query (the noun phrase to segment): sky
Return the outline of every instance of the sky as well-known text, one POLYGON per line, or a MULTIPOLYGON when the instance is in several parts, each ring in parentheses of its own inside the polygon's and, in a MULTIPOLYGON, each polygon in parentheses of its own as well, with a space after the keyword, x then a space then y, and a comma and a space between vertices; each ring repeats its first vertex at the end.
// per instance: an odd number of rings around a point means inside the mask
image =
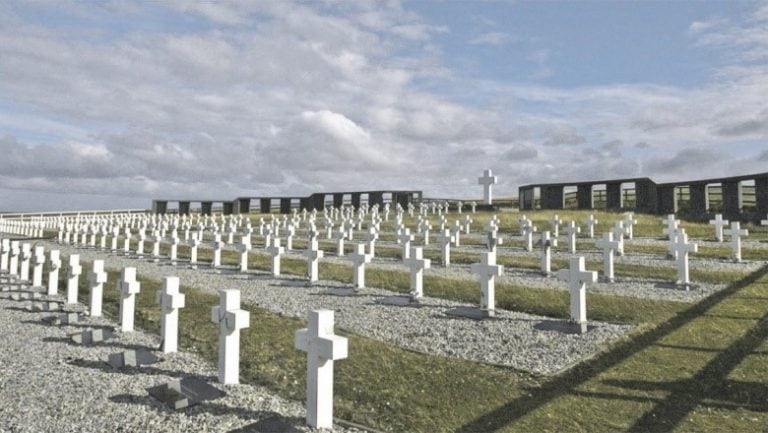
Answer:
POLYGON ((768 2, 760 1, 298 1, 98 1, 33 0, 0 2, 0 210, 29 211, 149 207, 153 198, 225 200, 241 196, 300 196, 324 190, 423 189, 425 197, 481 198, 477 177, 488 167, 500 178, 493 195, 514 198, 521 184, 648 176, 661 183, 768 171, 768 2))

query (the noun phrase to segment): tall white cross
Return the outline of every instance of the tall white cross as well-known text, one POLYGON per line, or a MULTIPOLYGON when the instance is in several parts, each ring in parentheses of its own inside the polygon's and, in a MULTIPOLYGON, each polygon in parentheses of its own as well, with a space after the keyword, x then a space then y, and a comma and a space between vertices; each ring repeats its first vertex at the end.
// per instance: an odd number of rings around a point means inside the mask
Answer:
POLYGON ((117 284, 120 295, 120 302, 119 311, 121 327, 121 332, 132 332, 134 328, 135 296, 140 292, 140 284, 136 279, 136 268, 132 267, 125 267, 121 272, 121 277, 117 284))
POLYGON ((557 245, 557 239, 551 238, 549 231, 544 231, 541 235, 542 256, 541 261, 541 272, 548 276, 551 272, 551 248, 557 245))
POLYGON ((5 272, 9 272, 9 256, 11 248, 10 245, 10 240, 7 238, 5 238, 0 241, 0 247, 1 251, 0 256, 0 271, 5 272))
POLYGON ((295 349, 307 352, 307 386, 306 390, 307 400, 307 422, 310 427, 329 429, 333 428, 333 373, 334 361, 347 358, 348 354, 348 342, 347 338, 334 335, 334 312, 330 310, 310 310, 308 327, 297 331, 295 335, 295 349))
POLYGON ((357 288, 361 288, 365 287, 365 264, 371 262, 372 256, 365 253, 365 245, 361 243, 355 244, 355 252, 347 256, 351 260, 353 267, 353 285, 357 288))
POLYGON ((740 221, 732 221, 729 229, 724 230, 724 233, 730 236, 731 240, 732 252, 733 259, 737 262, 741 262, 741 236, 748 236, 748 230, 740 228, 740 221))
POLYGON ((568 244, 569 252, 574 255, 576 251, 576 235, 582 231, 575 221, 571 221, 566 227, 566 233, 567 235, 566 240, 568 244))
POLYGON ((36 246, 34 250, 33 259, 34 268, 33 266, 32 285, 33 287, 38 288, 42 287, 43 268, 45 261, 45 246, 36 246))
POLYGON ((586 285, 597 282, 597 271, 585 271, 585 260, 583 256, 570 258, 570 265, 569 269, 562 269, 557 272, 557 278, 568 282, 570 290, 570 320, 579 326, 581 333, 586 332, 587 319, 586 308, 586 285))
POLYGON ((550 221, 550 222, 552 229, 552 235, 555 239, 559 237, 559 227, 562 223, 562 219, 560 218, 558 214, 555 214, 550 221))
POLYGON ((164 353, 170 353, 177 352, 178 346, 178 331, 179 309, 185 307, 185 295, 179 292, 179 278, 174 276, 167 276, 163 278, 162 289, 156 292, 156 303, 160 305, 161 309, 161 327, 162 347, 164 353))
POLYGON ((674 234, 678 227, 679 221, 676 219, 674 214, 668 214, 665 220, 661 221, 665 227, 662 232, 666 235, 669 240, 672 240, 674 234))
POLYGON ((590 239, 594 238, 594 229, 596 225, 598 225, 599 221, 595 218, 593 214, 590 214, 588 218, 584 221, 587 226, 587 232, 588 236, 590 239))
POLYGON ((470 234, 471 226, 473 219, 469 216, 471 215, 465 215, 464 222, 463 220, 464 229, 464 233, 466 234, 470 234))
POLYGON ((692 244, 688 242, 687 234, 685 233, 684 229, 680 229, 677 235, 676 241, 673 247, 676 253, 677 258, 678 276, 677 284, 684 285, 687 289, 690 285, 688 256, 690 252, 698 252, 697 244, 692 244))
POLYGON ((32 257, 31 244, 27 243, 23 243, 21 247, 21 255, 20 270, 19 274, 22 281, 29 281, 30 262, 32 257))
POLYGON ((60 251, 58 250, 51 250, 49 256, 48 288, 47 295, 54 296, 58 294, 59 276, 59 271, 61 266, 60 251))
POLYGON ((213 252, 212 267, 217 268, 221 266, 221 253, 224 246, 224 242, 222 241, 221 234, 217 233, 214 235, 213 248, 213 252))
POLYGON ((402 245, 403 250, 402 251, 402 256, 404 261, 410 257, 410 243, 414 240, 414 236, 410 232, 410 228, 405 228, 402 234, 398 235, 397 238, 398 242, 402 245))
POLYGON ((250 235, 243 235, 239 244, 238 247, 240 254, 240 271, 244 272, 248 270, 248 258, 249 252, 252 248, 251 242, 250 235))
POLYGON ((623 221, 626 235, 629 240, 633 239, 633 229, 634 225, 638 222, 635 218, 633 212, 627 212, 623 221))
POLYGON ((715 237, 718 242, 723 242, 723 228, 729 224, 729 220, 724 220, 722 214, 716 214, 714 220, 709 220, 709 224, 715 226, 715 237))
POLYGON ((611 230, 614 236, 614 239, 618 242, 619 246, 616 250, 616 254, 620 256, 624 256, 624 236, 626 232, 623 221, 617 221, 615 226, 611 230))
POLYGON ((90 317, 100 317, 102 313, 103 285, 107 280, 107 274, 104 270, 104 260, 94 260, 92 264, 92 271, 88 274, 88 278, 90 291, 90 317))
POLYGON ((285 251, 284 247, 280 246, 280 239, 276 237, 272 241, 272 245, 266 249, 272 258, 272 272, 273 276, 279 276, 281 272, 281 256, 285 251))
POLYGON ((412 246, 409 259, 404 260, 404 264, 410 268, 410 273, 411 277, 410 282, 410 293, 412 301, 417 302, 423 297, 423 271, 430 268, 431 263, 430 259, 423 259, 423 247, 413 247, 412 246))
POLYGON ((461 226, 460 221, 456 220, 454 224, 450 229, 451 235, 453 239, 454 246, 458 247, 460 246, 461 226))
POLYGON ((455 241, 455 237, 451 233, 451 229, 445 229, 438 235, 437 240, 440 246, 441 254, 441 261, 444 267, 448 267, 450 264, 450 249, 451 243, 455 241))
POLYGON ((220 304, 211 308, 211 321, 219 327, 218 378, 220 383, 227 384, 239 384, 240 337, 240 329, 249 328, 250 312, 240 309, 240 291, 232 289, 219 290, 220 304))
POLYGON ((334 234, 334 238, 337 243, 337 256, 344 256, 344 242, 347 236, 342 224, 334 234))
POLYGON ((483 186, 483 190, 484 204, 491 205, 493 200, 492 193, 492 186, 498 182, 497 176, 493 175, 491 169, 486 169, 481 177, 478 178, 478 183, 483 186))
POLYGON ((79 277, 82 271, 82 267, 80 265, 80 258, 78 254, 73 254, 69 256, 68 280, 67 285, 67 304, 77 304, 78 292, 79 277))
POLYGON ((483 252, 481 255, 481 263, 475 263, 471 265, 471 271, 478 276, 481 286, 481 298, 480 307, 485 317, 493 317, 495 313, 495 277, 500 277, 503 273, 503 265, 496 265, 496 255, 491 252, 483 252))
POLYGON ((379 235, 378 230, 372 226, 368 228, 365 237, 365 239, 368 244, 368 253, 371 257, 375 257, 375 242, 379 239, 379 235))
POLYGON ((309 282, 312 283, 318 281, 319 267, 319 259, 324 257, 324 251, 318 249, 318 245, 317 240, 313 240, 315 241, 310 241, 307 249, 304 254, 307 256, 308 270, 308 274, 309 282))
POLYGON ((604 276, 608 282, 614 282, 614 252, 620 247, 619 242, 614 240, 613 232, 609 231, 604 234, 603 238, 596 241, 595 245, 603 251, 604 269, 604 276))

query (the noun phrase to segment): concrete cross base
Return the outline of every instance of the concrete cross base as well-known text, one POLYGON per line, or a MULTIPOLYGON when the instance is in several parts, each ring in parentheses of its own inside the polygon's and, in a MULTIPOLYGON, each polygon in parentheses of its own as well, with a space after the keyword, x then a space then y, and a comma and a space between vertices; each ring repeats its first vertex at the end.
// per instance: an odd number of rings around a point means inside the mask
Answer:
POLYGON ((109 354, 106 362, 114 368, 133 367, 140 367, 140 366, 153 364, 161 361, 161 358, 150 352, 143 349, 137 350, 128 350, 128 351, 109 354))
POLYGON ((185 409, 206 400, 211 400, 216 399, 225 395, 224 393, 213 386, 201 380, 194 378, 183 378, 179 380, 174 380, 154 387, 146 388, 147 392, 153 397, 164 403, 173 410, 185 409))
POLYGON ((70 335, 70 339, 74 342, 78 344, 84 345, 88 345, 101 342, 107 340, 113 336, 113 332, 107 329, 95 329, 93 330, 89 329, 78 333, 70 335))
POLYGON ((446 311, 446 315, 450 316, 455 317, 467 318, 475 320, 480 320, 491 319, 495 317, 495 311, 491 310, 474 307, 456 307, 456 308, 446 311))
POLYGON ((30 306, 26 307, 27 311, 34 312, 55 312, 60 310, 60 305, 56 302, 33 302, 30 306))
POLYGON ((78 323, 79 319, 79 315, 74 312, 66 312, 58 315, 46 317, 41 320, 50 325, 59 326, 57 325, 72 324, 78 323))

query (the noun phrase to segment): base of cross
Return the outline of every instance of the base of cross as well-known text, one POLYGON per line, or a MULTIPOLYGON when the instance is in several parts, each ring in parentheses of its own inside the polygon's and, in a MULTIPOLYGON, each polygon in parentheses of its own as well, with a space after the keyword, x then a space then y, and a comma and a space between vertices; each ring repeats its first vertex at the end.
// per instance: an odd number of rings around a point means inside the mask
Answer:
POLYGON ((418 308, 423 306, 419 299, 415 299, 409 296, 400 296, 396 295, 383 298, 376 301, 376 303, 384 305, 401 306, 414 307, 418 308))
POLYGON ((471 318, 469 319, 479 320, 490 319, 495 317, 495 310, 483 309, 475 307, 457 307, 450 310, 446 311, 446 315, 454 317, 471 318))
POLYGON ((172 409, 177 410, 185 409, 206 400, 211 400, 216 399, 226 394, 211 385, 199 379, 188 377, 145 389, 151 396, 159 400, 172 409))
POLYGON ((586 322, 577 322, 570 320, 545 320, 534 325, 534 329, 545 331, 555 331, 567 334, 584 334, 588 332, 589 328, 586 322))
POLYGON ((681 289, 687 291, 696 290, 700 287, 690 283, 681 283, 680 281, 676 281, 675 284, 676 288, 681 289))

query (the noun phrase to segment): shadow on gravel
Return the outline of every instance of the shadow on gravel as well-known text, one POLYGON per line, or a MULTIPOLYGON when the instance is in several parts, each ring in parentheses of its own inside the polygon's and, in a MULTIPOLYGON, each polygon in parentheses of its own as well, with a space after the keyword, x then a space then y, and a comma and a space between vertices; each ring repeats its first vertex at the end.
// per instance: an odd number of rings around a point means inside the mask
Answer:
MULTIPOLYGON (((193 377, 206 382, 216 381, 218 377, 211 375, 206 376, 198 375, 192 375, 185 371, 171 370, 164 369, 152 366, 130 367, 125 367, 117 368, 113 367, 104 360, 87 360, 79 358, 66 361, 69 365, 101 371, 112 374, 137 375, 149 375, 166 376, 176 378, 180 378, 193 377)), ((160 362, 165 361, 161 358, 160 362)))
MULTIPOLYGON (((254 423, 230 432, 268 432, 273 431, 286 432, 297 431, 294 426, 305 424, 305 419, 298 417, 284 417, 276 412, 252 410, 244 408, 234 407, 208 401, 204 401, 182 411, 190 417, 202 413, 208 413, 215 416, 234 415, 241 419, 252 420, 260 420, 254 423), (289 427, 295 430, 274 430, 279 426, 289 427), (258 425, 262 429, 255 429, 258 425)), ((170 413, 179 412, 171 409, 159 401, 148 395, 135 395, 126 393, 112 396, 108 399, 115 403, 142 405, 163 412, 170 413)))
MULTIPOLYGON (((95 325, 84 323, 79 323, 69 324, 69 323, 58 325, 52 325, 45 322, 41 319, 42 320, 27 320, 19 322, 25 324, 29 324, 42 325, 48 327, 65 327, 87 329, 100 329, 114 331, 116 327, 108 325, 95 325)), ((60 314, 57 311, 56 314, 60 314)))
POLYGON ((79 347, 112 347, 123 348, 127 350, 138 350, 143 349, 156 350, 156 348, 149 348, 143 345, 126 344, 108 340, 85 345, 76 343, 68 337, 46 337, 42 339, 43 342, 62 343, 79 347))

